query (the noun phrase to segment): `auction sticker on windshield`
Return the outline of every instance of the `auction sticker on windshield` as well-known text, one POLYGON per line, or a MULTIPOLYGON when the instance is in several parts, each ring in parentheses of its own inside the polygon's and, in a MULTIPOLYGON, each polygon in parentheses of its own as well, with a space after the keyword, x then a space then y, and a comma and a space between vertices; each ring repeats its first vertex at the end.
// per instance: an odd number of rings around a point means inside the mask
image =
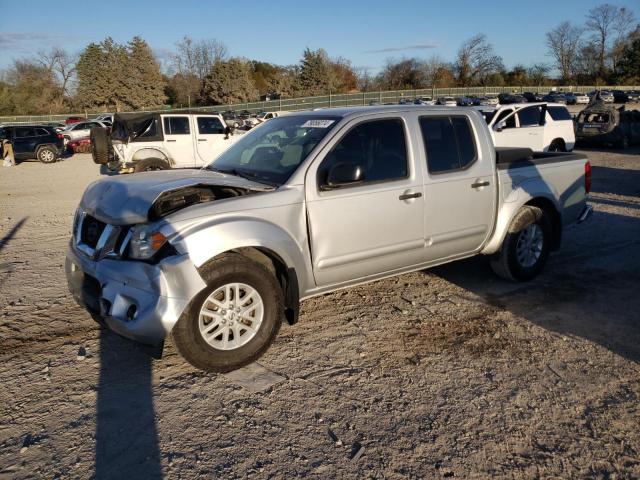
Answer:
POLYGON ((336 121, 334 120, 324 120, 321 119, 317 120, 307 120, 303 125, 302 123, 301 128, 327 128, 332 125, 336 121))

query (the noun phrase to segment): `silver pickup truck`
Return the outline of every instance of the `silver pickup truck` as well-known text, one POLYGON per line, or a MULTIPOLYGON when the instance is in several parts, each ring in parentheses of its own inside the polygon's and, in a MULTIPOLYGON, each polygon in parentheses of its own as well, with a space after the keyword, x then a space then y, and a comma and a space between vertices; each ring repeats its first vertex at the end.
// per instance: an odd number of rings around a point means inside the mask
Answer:
POLYGON ((222 372, 236 369, 257 359, 269 347, 284 320, 297 322, 299 301, 335 290, 480 254, 488 256, 495 273, 514 281, 530 280, 540 272, 551 251, 559 248, 563 227, 586 219, 591 211, 585 200, 590 187, 591 166, 581 154, 533 153, 527 149, 494 149, 486 123, 478 111, 462 108, 392 106, 325 110, 292 114, 271 120, 249 132, 205 168, 143 173, 99 180, 86 189, 75 217, 66 265, 69 287, 77 301, 102 323, 123 336, 161 349, 166 336, 172 334, 176 347, 186 360, 202 370, 222 372))

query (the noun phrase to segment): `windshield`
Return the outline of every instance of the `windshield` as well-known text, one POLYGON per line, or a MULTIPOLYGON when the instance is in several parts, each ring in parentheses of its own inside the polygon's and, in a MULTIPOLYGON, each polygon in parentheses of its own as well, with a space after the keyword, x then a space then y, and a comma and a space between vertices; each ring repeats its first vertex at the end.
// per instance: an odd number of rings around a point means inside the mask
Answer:
POLYGON ((251 179, 258 182, 279 186, 286 182, 313 149, 339 121, 340 117, 323 117, 308 115, 296 115, 275 118, 246 134, 215 160, 207 166, 208 169, 232 174, 251 179))

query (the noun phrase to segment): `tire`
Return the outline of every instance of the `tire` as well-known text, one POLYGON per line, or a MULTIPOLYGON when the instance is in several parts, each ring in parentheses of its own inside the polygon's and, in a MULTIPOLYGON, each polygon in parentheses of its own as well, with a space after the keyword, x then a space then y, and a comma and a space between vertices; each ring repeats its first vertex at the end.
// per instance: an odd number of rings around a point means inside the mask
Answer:
POLYGON ((560 139, 554 139, 551 143, 548 150, 550 152, 566 152, 566 147, 564 141, 560 139))
POLYGON ((39 148, 37 152, 37 159, 42 163, 48 164, 53 163, 57 160, 58 156, 58 152, 53 147, 49 146, 44 146, 39 148))
POLYGON ((493 256, 490 262, 493 271, 499 276, 507 280, 520 282, 531 280, 539 274, 544 266, 550 253, 552 240, 552 226, 548 214, 539 208, 531 206, 523 206, 511 222, 506 236, 499 252, 493 256), (530 243, 528 248, 526 242, 532 239, 537 245, 538 249, 530 243))
POLYGON ((157 158, 147 158, 136 162, 134 169, 135 173, 152 171, 165 170, 172 168, 165 160, 157 158))
MULTIPOLYGON (((284 302, 281 288, 273 274, 262 265, 235 253, 227 253, 209 262, 201 268, 201 274, 207 285, 189 304, 174 328, 172 334, 176 348, 186 361, 195 367, 205 371, 222 373, 234 370, 253 362, 263 355, 276 337, 284 317, 284 302), (255 315, 246 320, 258 327, 254 334, 248 330, 243 331, 236 315, 234 327, 230 327, 238 310, 223 309, 229 300, 237 301, 232 288, 228 299, 225 288, 231 284, 241 285, 238 297, 242 303, 250 294, 246 293, 251 289, 256 293, 261 301, 246 315, 255 315), (237 338, 231 339, 230 328, 240 332, 237 338), (213 315, 201 314, 205 306, 208 312, 218 312, 213 315), (215 304, 210 301, 213 295, 219 303, 215 304), (206 332, 201 334, 201 328, 206 332)), ((249 310, 255 301, 251 299, 249 305, 245 309, 249 310)), ((241 317, 243 324, 247 325, 245 317, 241 317)))
POLYGON ((92 156, 94 163, 101 165, 107 164, 109 161, 109 137, 105 128, 95 127, 90 130, 90 140, 92 156))

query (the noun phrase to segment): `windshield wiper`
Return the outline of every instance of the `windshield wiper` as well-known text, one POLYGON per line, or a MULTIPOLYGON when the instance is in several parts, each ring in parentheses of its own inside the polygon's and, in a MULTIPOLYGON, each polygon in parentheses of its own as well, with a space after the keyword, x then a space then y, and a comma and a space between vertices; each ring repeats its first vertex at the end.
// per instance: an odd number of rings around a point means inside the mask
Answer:
POLYGON ((213 167, 209 167, 210 170, 221 173, 225 174, 229 174, 235 176, 254 181, 271 186, 279 186, 279 184, 258 178, 258 175, 255 173, 247 171, 242 171, 234 168, 230 169, 221 169, 213 167))

